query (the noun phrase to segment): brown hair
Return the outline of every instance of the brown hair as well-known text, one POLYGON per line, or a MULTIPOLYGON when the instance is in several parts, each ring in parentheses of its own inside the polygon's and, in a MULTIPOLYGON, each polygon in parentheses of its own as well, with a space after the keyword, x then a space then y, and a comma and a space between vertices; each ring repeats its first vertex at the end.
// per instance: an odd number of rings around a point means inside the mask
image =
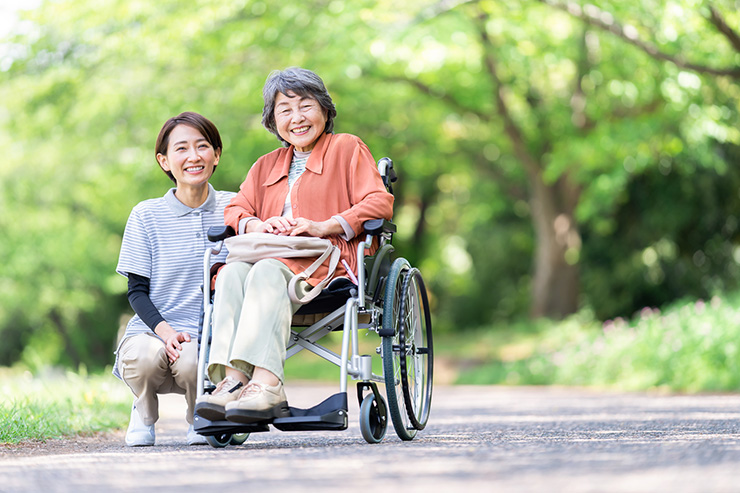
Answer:
MULTIPOLYGON (((187 125, 199 131, 213 148, 216 153, 220 155, 222 151, 222 142, 217 127, 209 120, 200 114, 193 112, 183 112, 175 117, 168 119, 161 129, 157 138, 155 146, 155 159, 158 154, 166 155, 169 142, 169 137, 173 129, 181 124, 187 125)), ((175 184, 176 180, 171 172, 164 171, 175 184)))

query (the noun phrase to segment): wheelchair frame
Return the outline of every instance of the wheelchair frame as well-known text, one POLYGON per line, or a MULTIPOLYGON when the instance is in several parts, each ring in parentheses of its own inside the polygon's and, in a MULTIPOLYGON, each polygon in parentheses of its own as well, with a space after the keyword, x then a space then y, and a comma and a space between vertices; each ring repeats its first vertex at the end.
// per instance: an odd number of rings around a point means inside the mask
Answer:
MULTIPOLYGON (((397 435, 403 440, 411 440, 425 427, 430 413, 433 382, 433 353, 431 320, 426 290, 419 269, 414 269, 404 257, 391 260, 394 249, 390 242, 397 227, 384 219, 365 222, 365 239, 357 248, 358 272, 354 273, 357 285, 345 281, 339 289, 335 288, 336 279, 313 301, 301 307, 293 318, 290 339, 287 345, 286 360, 303 350, 307 350, 340 368, 340 391, 310 409, 290 408, 291 416, 254 424, 243 424, 227 421, 210 421, 196 414, 193 427, 215 447, 242 444, 251 432, 269 431, 269 424, 282 431, 343 430, 348 426, 347 385, 348 376, 357 381, 357 392, 360 405, 360 430, 367 443, 378 443, 385 437, 388 411, 397 435), (359 330, 375 331, 381 338, 381 344, 376 350, 383 360, 383 376, 372 373, 372 355, 359 355, 359 330), (337 354, 318 343, 325 335, 342 328, 341 354, 337 354), (373 256, 365 255, 377 237, 379 247, 373 256), (385 383, 387 401, 382 397, 377 383, 385 383), (311 316, 321 318, 311 323, 304 320, 311 316)), ((213 384, 206 388, 213 305, 211 287, 211 256, 220 253, 225 238, 234 234, 230 227, 210 228, 207 236, 217 244, 204 253, 204 314, 198 365, 197 396, 213 389, 213 384)), ((386 187, 391 193, 395 175, 392 160, 383 157, 377 164, 386 187)))

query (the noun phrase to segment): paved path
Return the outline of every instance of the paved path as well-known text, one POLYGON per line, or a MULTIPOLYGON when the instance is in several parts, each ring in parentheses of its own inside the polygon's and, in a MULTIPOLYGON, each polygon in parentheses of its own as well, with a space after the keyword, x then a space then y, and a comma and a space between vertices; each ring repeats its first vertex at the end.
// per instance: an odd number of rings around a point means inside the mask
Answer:
MULTIPOLYGON (((670 396, 612 393, 557 388, 463 387, 435 387, 432 417, 429 426, 411 442, 400 442, 391 428, 381 444, 371 446, 362 439, 357 421, 358 411, 354 390, 350 396, 350 429, 340 432, 254 433, 244 445, 222 449, 184 446, 185 424, 181 397, 164 398, 156 447, 132 449, 122 446, 122 434, 74 441, 55 441, 44 448, 11 450, 0 453, 0 492, 155 492, 308 491, 447 491, 644 492, 740 492, 740 396, 670 396)), ((332 388, 296 386, 287 388, 292 405, 306 408, 333 392, 332 388)))

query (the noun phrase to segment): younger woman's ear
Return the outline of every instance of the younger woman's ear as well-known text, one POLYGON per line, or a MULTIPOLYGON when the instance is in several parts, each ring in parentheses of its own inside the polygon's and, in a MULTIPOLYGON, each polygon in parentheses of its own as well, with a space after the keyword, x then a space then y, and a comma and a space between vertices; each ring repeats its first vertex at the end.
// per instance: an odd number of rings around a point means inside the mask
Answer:
POLYGON ((166 155, 164 155, 160 153, 158 153, 156 157, 159 164, 163 171, 167 172, 171 171, 168 163, 166 155))

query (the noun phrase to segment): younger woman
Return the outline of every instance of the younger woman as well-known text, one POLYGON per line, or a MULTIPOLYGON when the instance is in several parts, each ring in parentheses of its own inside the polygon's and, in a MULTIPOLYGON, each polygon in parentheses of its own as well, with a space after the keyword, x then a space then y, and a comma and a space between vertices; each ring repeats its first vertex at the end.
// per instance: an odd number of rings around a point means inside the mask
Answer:
MULTIPOLYGON (((127 384, 135 396, 125 441, 127 446, 149 446, 155 443, 154 423, 158 420, 158 394, 176 393, 185 395, 187 406, 186 418, 190 426, 186 436, 188 445, 205 443, 205 439, 193 431, 193 411, 196 394, 197 340, 202 304, 203 254, 211 245, 206 236, 208 227, 223 224, 223 210, 235 193, 214 190, 208 181, 218 165, 222 150, 221 138, 214 124, 198 113, 186 112, 166 121, 156 141, 155 153, 158 164, 176 185, 162 197, 146 200, 134 207, 125 229, 116 272, 128 278, 128 299, 136 314, 129 322, 118 348, 114 374, 127 384)), ((224 261, 224 251, 213 261, 224 261)))

